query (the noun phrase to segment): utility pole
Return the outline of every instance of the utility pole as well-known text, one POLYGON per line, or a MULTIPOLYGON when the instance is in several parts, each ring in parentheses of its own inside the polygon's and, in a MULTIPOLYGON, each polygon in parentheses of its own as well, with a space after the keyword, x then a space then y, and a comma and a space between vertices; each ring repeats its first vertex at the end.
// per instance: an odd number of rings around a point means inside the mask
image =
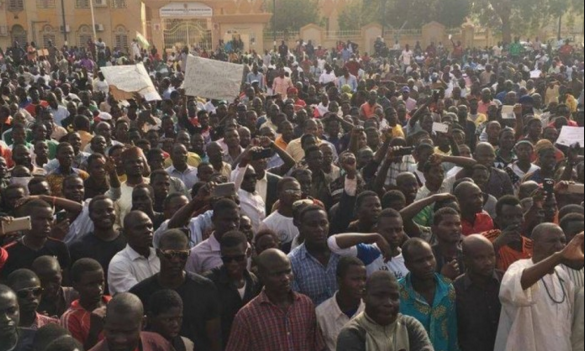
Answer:
POLYGON ((66 28, 67 24, 66 24, 65 5, 64 0, 61 0, 62 24, 63 28, 64 44, 67 45, 68 37, 66 28))
POLYGON ((94 9, 93 0, 89 0, 90 2, 90 6, 92 23, 93 41, 95 42, 97 39, 96 29, 95 22, 95 18, 94 9))
POLYGON ((276 29, 276 0, 273 0, 273 15, 272 19, 273 35, 273 44, 275 48, 277 44, 276 29))

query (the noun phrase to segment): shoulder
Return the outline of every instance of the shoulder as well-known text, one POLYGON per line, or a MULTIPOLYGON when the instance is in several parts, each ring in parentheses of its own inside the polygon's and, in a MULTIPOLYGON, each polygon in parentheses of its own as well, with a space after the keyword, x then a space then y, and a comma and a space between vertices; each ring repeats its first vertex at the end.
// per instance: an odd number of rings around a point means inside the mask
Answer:
POLYGON ((51 248, 59 250, 64 250, 68 251, 66 244, 61 241, 55 239, 48 237, 50 238, 47 238, 46 246, 49 248, 51 248))
POLYGON ((338 343, 352 347, 352 350, 366 350, 365 346, 366 338, 366 330, 362 327, 354 320, 352 320, 342 329, 339 335, 338 339, 338 343))
POLYGON ((191 286, 199 288, 207 289, 211 287, 212 289, 215 285, 211 280, 204 276, 189 272, 187 272, 187 280, 190 284, 191 286))
POLYGON ((152 277, 150 277, 140 282, 134 286, 130 289, 130 292, 136 295, 141 299, 152 290, 155 289, 156 283, 156 275, 152 277))
POLYGON ((168 341, 158 334, 149 332, 141 332, 141 339, 143 343, 148 345, 155 350, 159 350, 170 351, 174 350, 170 343, 168 341))

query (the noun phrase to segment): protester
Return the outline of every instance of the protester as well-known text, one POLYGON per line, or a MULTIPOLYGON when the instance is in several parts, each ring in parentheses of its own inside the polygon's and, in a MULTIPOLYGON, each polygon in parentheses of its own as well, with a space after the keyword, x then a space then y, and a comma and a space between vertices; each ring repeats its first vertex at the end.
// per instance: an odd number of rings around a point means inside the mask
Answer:
POLYGON ((399 313, 401 303, 398 283, 395 277, 388 272, 378 271, 373 274, 366 283, 365 296, 365 311, 361 313, 355 318, 342 330, 337 342, 337 350, 358 350, 362 351, 379 350, 430 351, 434 349, 424 328, 416 319, 399 313))
MULTIPOLYGON (((388 49, 382 37, 375 40, 371 54, 352 41, 325 47, 313 41, 284 41, 260 54, 238 34, 219 42, 208 39, 158 48, 142 40, 116 35, 116 46, 105 38, 59 47, 48 41, 46 46, 20 40, 0 52, 0 281, 16 288, 16 296, 0 286, 0 350, 30 350, 39 320, 61 317, 72 337, 57 333, 50 347, 58 351, 107 350, 186 350, 323 351, 349 347, 359 350, 427 350, 566 351, 582 343, 583 315, 572 299, 583 285, 583 264, 561 259, 561 230, 570 242, 583 231, 583 150, 576 127, 583 126, 584 69, 582 44, 516 38, 486 47, 475 47, 453 30, 452 49, 439 42, 424 47, 402 35, 388 49), (226 93, 190 96, 194 83, 189 66, 190 55, 201 56, 223 73, 210 78, 209 88, 221 88, 226 93), (122 81, 136 80, 120 70, 140 63, 148 75, 139 79, 152 85, 147 91, 120 91, 109 74, 122 81), (151 317, 144 329, 161 335, 144 334, 140 345, 143 311, 151 317), (121 332, 130 335, 124 343, 115 336, 121 332), (227 77, 238 65, 244 73, 227 77), (138 294, 145 311, 136 300, 128 291, 138 294), (364 277, 370 277, 364 296, 364 277)), ((274 18, 291 15, 278 8, 274 18)))
POLYGON ((565 235, 559 226, 549 223, 544 223, 534 229, 532 236, 534 243, 534 258, 519 261, 510 267, 503 280, 500 295, 503 307, 503 311, 498 330, 498 335, 496 341, 495 350, 525 349, 536 350, 548 350, 552 349, 567 350, 572 350, 571 340, 565 336, 572 335, 572 327, 574 311, 575 291, 574 285, 560 266, 562 264, 583 266, 584 262, 583 250, 584 238, 583 233, 579 234, 567 245, 565 235), (534 319, 534 316, 543 316, 539 319, 534 319))

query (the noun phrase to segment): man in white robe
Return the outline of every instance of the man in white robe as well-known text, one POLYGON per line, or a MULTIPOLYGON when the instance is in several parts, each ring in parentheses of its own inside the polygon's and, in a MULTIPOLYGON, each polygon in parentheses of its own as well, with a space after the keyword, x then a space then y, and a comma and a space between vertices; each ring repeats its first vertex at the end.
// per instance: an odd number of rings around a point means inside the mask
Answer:
POLYGON ((495 351, 572 351, 571 338, 575 299, 575 289, 567 274, 561 266, 563 264, 573 267, 583 266, 584 262, 583 248, 584 238, 583 233, 579 234, 567 245, 565 235, 560 227, 551 223, 546 223, 535 228, 532 237, 534 243, 533 258, 519 261, 511 266, 504 277, 500 292, 500 298, 503 306, 496 342, 495 351))

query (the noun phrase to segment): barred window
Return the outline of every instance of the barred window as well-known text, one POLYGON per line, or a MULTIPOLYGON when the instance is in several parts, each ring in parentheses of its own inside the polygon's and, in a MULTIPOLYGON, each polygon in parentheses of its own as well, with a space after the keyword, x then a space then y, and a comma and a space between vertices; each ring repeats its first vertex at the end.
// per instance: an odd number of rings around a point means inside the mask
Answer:
POLYGON ((112 0, 113 2, 113 7, 116 8, 126 8, 126 0, 112 0))
POLYGON ((8 3, 8 11, 23 11, 24 9, 24 0, 9 0, 8 3))
POLYGON ((88 0, 76 0, 76 8, 84 9, 88 9, 90 6, 90 1, 88 0))
POLYGON ((55 8, 55 0, 37 0, 36 3, 37 8, 46 9, 51 8, 55 8))

